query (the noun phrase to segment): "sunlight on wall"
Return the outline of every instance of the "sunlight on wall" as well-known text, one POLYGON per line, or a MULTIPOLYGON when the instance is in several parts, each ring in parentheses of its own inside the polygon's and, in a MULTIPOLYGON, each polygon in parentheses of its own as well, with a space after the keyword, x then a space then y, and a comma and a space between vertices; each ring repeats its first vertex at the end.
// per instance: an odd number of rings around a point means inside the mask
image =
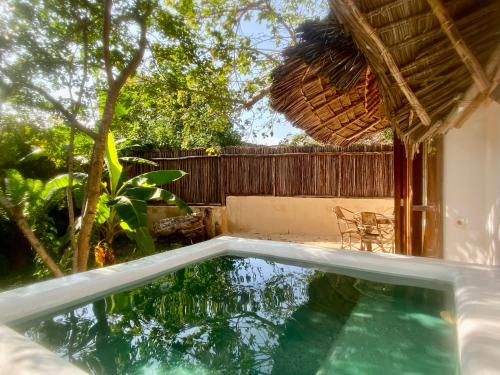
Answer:
POLYGON ((500 132, 500 104, 490 101, 478 109, 464 125, 461 129, 454 129, 447 134, 444 140, 443 203, 445 208, 444 217, 444 255, 445 259, 492 265, 500 265, 500 132))

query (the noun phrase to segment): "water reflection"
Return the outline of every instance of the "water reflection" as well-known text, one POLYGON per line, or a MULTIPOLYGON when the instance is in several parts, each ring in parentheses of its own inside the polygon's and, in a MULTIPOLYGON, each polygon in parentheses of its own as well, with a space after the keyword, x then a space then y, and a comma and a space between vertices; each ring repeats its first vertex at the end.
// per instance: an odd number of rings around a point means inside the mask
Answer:
POLYGON ((22 330, 28 336, 93 374, 300 374, 333 373, 338 374, 391 373, 391 369, 416 373, 453 374, 453 328, 439 318, 439 312, 444 308, 442 292, 367 282, 348 277, 252 258, 223 257, 198 264, 168 275, 155 282, 128 292, 120 293, 45 320, 22 330), (430 364, 423 368, 414 363, 423 354, 430 364), (402 328, 408 337, 389 343, 389 339, 396 337, 402 328), (429 349, 429 345, 440 353, 439 361, 429 349), (376 344, 378 339, 386 343, 384 347, 376 344), (374 352, 379 358, 372 358, 374 352))

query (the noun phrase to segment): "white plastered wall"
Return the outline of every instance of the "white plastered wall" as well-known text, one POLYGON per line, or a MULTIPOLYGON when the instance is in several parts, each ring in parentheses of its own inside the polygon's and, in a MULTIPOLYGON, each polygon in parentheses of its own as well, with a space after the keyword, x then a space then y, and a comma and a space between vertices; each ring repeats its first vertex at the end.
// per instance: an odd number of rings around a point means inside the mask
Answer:
POLYGON ((444 259, 492 265, 500 265, 500 104, 489 100, 475 112, 460 129, 454 129, 444 136, 443 203, 444 207, 444 259))

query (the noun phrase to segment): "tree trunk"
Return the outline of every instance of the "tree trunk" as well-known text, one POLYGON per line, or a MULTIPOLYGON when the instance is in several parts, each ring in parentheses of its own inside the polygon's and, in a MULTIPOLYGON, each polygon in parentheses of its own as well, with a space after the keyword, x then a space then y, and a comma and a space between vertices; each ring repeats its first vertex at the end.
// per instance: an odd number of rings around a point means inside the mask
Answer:
POLYGON ((75 227, 75 215, 74 211, 73 190, 73 183, 74 161, 74 148, 75 128, 71 127, 70 139, 70 143, 68 153, 68 184, 67 193, 68 215, 68 231, 70 239, 70 245, 72 253, 72 271, 77 273, 78 265, 78 255, 76 234, 75 227))
POLYGON ((109 91, 99 129, 98 137, 95 141, 90 168, 88 175, 86 191, 82 216, 81 227, 78 239, 78 255, 77 268, 79 272, 86 271, 90 249, 90 243, 94 221, 96 214, 96 209, 101 191, 101 183, 104 164, 104 157, 107 139, 113 117, 118 95, 119 87, 112 85, 109 91))
POLYGON ((64 274, 47 252, 43 245, 36 236, 23 214, 20 208, 10 202, 7 198, 0 196, 0 204, 7 212, 10 217, 14 220, 21 231, 27 239, 35 251, 53 274, 57 277, 65 276, 64 274))

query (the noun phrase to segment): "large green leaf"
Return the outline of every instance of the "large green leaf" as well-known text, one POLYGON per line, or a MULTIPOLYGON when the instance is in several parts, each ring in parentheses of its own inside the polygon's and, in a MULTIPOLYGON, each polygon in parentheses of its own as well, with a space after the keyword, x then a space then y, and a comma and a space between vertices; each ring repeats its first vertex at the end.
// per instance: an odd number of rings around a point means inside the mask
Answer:
POLYGON ((124 222, 121 222, 120 225, 123 230, 128 237, 137 244, 143 255, 148 255, 153 253, 155 249, 154 239, 151 236, 147 227, 140 227, 133 230, 124 222))
POLYGON ((24 162, 28 162, 36 160, 38 160, 43 157, 47 157, 47 153, 45 151, 38 147, 36 147, 28 154, 20 159, 19 158, 19 162, 23 163, 24 162))
MULTIPOLYGON (((57 176, 50 180, 46 183, 42 198, 46 200, 50 199, 53 194, 60 189, 67 188, 69 184, 69 174, 62 174, 57 176)), ((73 173, 73 186, 82 184, 87 178, 87 174, 83 173, 73 173)))
POLYGON ((5 189, 4 193, 11 201, 13 203, 17 205, 21 204, 25 197, 27 192, 26 189, 26 181, 19 171, 14 169, 10 169, 5 172, 5 176, 4 181, 5 189))
POLYGON ((159 188, 155 187, 136 187, 134 188, 130 188, 125 190, 124 194, 133 198, 146 201, 151 200, 159 200, 163 201, 168 204, 172 204, 176 205, 181 209, 187 213, 192 213, 192 209, 180 198, 174 194, 164 189, 159 188))
POLYGON ((109 132, 106 147, 105 161, 109 172, 110 188, 111 194, 116 193, 119 183, 123 168, 119 161, 114 139, 112 132, 109 132))
POLYGON ((130 179, 126 182, 126 185, 139 186, 150 186, 163 185, 177 180, 181 178, 187 174, 187 173, 181 170, 162 170, 158 171, 148 172, 137 176, 130 179))
POLYGON ((95 219, 98 224, 104 224, 108 219, 110 215, 110 208, 108 205, 109 196, 106 194, 101 194, 96 208, 96 215, 95 219))
POLYGON ((154 166, 158 166, 158 163, 155 162, 144 158, 138 157, 120 157, 119 160, 123 162, 129 163, 142 164, 154 166))
POLYGON ((140 227, 147 227, 147 206, 145 201, 132 198, 123 195, 115 198, 115 199, 108 201, 108 206, 114 208, 118 214, 121 220, 122 220, 129 226, 132 231, 140 227))

